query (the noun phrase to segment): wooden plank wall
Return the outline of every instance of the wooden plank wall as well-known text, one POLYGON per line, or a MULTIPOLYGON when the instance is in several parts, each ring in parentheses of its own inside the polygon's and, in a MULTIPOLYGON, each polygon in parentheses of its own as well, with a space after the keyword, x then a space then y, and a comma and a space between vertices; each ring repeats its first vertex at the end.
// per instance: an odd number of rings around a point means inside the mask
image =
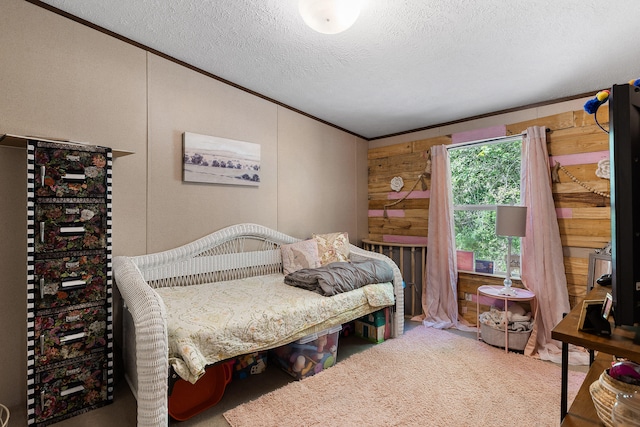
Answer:
MULTIPOLYGON (((404 201, 394 204, 409 192, 425 168, 427 152, 432 145, 451 144, 452 135, 438 137, 370 149, 368 153, 369 178, 368 183, 369 205, 369 239, 374 241, 404 243, 427 243, 428 229, 429 190, 423 191, 421 183, 417 183, 415 188, 404 201), (404 187, 399 193, 390 189, 390 180, 398 175, 404 179, 404 187), (387 217, 384 216, 384 207, 391 204, 387 209, 387 217)), ((610 240, 610 202, 608 198, 595 194, 574 181, 564 171, 558 171, 559 182, 553 184, 553 192, 564 255, 564 261, 569 298, 572 307, 586 296, 588 260, 589 253, 595 249, 604 247, 610 240)), ((523 122, 506 125, 506 135, 519 134, 530 126, 543 126, 548 127, 547 140, 551 166, 557 161, 564 166, 569 173, 592 189, 608 194, 610 181, 595 176, 598 160, 609 157, 609 136, 597 126, 592 116, 580 110, 567 112, 523 122)), ((476 308, 475 297, 477 287, 484 284, 501 284, 504 278, 488 275, 461 273, 459 277, 458 294, 460 313, 471 323, 476 324, 476 308)), ((605 104, 598 110, 598 119, 603 128, 608 129, 608 108, 605 104)))

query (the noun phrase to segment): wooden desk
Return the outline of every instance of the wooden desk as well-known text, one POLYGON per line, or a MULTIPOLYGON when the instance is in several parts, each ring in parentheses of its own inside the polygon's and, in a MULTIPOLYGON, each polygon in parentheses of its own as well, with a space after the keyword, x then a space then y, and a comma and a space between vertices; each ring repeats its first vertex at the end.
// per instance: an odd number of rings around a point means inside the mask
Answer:
MULTIPOLYGON (((594 425, 602 425, 597 415, 588 389, 590 384, 597 379, 604 369, 609 367, 612 359, 610 355, 627 358, 636 362, 640 362, 640 345, 633 343, 635 333, 631 330, 612 326, 612 334, 608 338, 584 332, 578 330, 578 324, 583 304, 578 304, 552 331, 552 338, 562 342, 562 370, 561 417, 563 426, 594 425), (568 350, 568 344, 572 344, 600 352, 590 369, 581 388, 572 405, 571 410, 567 412, 568 350)), ((610 288, 596 286, 584 299, 603 299, 610 288)))

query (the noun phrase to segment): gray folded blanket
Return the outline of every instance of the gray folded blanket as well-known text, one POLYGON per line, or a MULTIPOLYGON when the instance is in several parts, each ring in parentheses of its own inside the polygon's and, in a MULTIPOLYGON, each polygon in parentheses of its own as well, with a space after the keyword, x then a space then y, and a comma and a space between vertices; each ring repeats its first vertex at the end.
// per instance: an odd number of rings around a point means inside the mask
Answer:
POLYGON ((387 263, 381 260, 373 260, 346 262, 335 262, 316 268, 304 268, 291 273, 285 276, 284 282, 289 285, 316 292, 324 296, 332 296, 343 292, 347 292, 364 286, 370 284, 392 282, 394 276, 393 271, 387 263))

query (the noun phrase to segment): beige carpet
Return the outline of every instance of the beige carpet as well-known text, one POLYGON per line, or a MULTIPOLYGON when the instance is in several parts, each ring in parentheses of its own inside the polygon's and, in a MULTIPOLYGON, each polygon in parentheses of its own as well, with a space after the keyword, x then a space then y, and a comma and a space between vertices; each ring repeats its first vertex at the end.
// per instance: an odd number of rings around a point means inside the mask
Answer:
MULTIPOLYGON (((518 425, 558 426, 560 422, 560 396, 561 370, 559 366, 492 347, 484 343, 449 332, 418 326, 398 339, 392 339, 342 361, 338 353, 338 363, 333 367, 305 380, 292 383, 224 413, 224 417, 233 427, 286 426, 508 426, 518 425)), ((584 377, 585 373, 569 371, 569 394, 572 401, 584 377)))

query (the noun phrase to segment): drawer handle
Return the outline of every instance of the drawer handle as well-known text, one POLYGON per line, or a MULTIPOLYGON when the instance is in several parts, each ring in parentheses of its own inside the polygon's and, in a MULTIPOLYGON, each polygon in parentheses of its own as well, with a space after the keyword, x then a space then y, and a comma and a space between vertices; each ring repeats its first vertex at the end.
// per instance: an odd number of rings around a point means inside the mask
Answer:
POLYGON ((39 280, 40 286, 40 295, 41 299, 44 299, 44 294, 45 282, 44 278, 40 278, 40 282, 39 280))
POLYGON ((60 340, 60 344, 66 344, 72 341, 78 340, 84 338, 86 334, 84 333, 86 332, 81 332, 77 333, 72 333, 61 337, 60 340))
POLYGON ((75 315, 73 316, 66 316, 65 318, 65 322, 67 323, 71 323, 79 321, 81 319, 81 315, 75 315))
POLYGON ((72 369, 69 369, 65 372, 65 376, 70 376, 79 374, 81 372, 81 368, 76 368, 72 369))
POLYGON ((78 386, 67 388, 67 389, 60 392, 60 396, 63 397, 67 396, 68 395, 80 392, 85 390, 85 387, 82 385, 76 385, 78 386))
POLYGON ((86 177, 84 173, 66 173, 61 177, 65 180, 70 181, 83 181, 87 178, 86 177))
POLYGON ((41 243, 44 243, 45 241, 45 222, 40 222, 40 239, 41 243))
POLYGON ((84 226, 61 226, 59 230, 60 234, 82 234, 86 231, 85 230, 84 226))
POLYGON ((40 168, 41 182, 41 187, 44 187, 45 185, 46 170, 46 166, 42 165, 40 168))
POLYGON ((87 283, 85 280, 77 279, 69 279, 61 282, 61 287, 64 288, 82 287, 87 285, 87 283))

